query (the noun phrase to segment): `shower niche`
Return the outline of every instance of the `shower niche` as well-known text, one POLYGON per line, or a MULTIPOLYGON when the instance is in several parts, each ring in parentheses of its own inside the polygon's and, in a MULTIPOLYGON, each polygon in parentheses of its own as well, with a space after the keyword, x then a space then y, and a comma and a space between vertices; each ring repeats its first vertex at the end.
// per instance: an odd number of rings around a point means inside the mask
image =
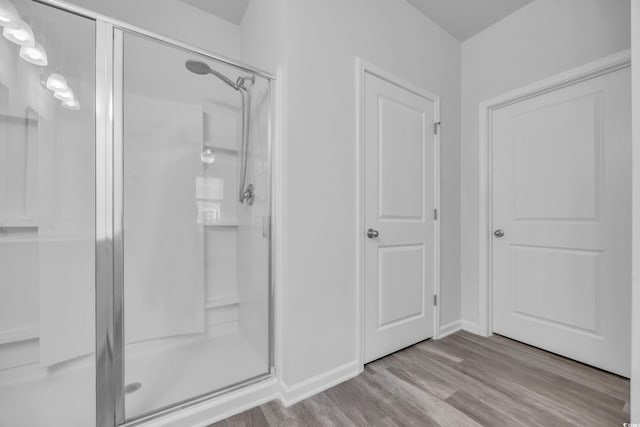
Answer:
POLYGON ((241 136, 240 112, 238 108, 230 105, 209 103, 203 107, 203 156, 210 156, 201 159, 203 167, 202 176, 196 178, 196 197, 198 201, 198 220, 203 229, 205 244, 205 256, 208 261, 205 273, 205 297, 206 321, 208 333, 215 334, 224 333, 237 328, 238 312, 238 243, 239 231, 237 194, 239 189, 240 151, 239 143, 241 136))

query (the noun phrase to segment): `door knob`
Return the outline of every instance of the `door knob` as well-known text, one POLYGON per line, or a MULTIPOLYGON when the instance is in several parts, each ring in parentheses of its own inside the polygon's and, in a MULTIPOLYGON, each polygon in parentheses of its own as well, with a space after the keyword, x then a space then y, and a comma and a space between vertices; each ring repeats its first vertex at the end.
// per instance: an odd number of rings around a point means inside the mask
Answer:
POLYGON ((371 239, 376 238, 379 236, 379 232, 376 230, 371 228, 367 230, 367 237, 371 239))
POLYGON ((494 231, 494 236, 498 238, 502 238, 505 234, 504 230, 500 229, 498 229, 494 231))

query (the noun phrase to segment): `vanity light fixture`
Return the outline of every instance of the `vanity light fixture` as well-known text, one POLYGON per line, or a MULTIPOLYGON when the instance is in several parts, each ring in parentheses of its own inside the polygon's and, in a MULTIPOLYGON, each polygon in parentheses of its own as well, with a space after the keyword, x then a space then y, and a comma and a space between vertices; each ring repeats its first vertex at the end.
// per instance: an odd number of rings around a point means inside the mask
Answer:
POLYGON ((3 36, 8 40, 19 45, 24 46, 35 46, 35 38, 32 30, 30 26, 23 20, 18 20, 15 27, 12 28, 8 27, 4 27, 3 32, 3 36))
POLYGON ((58 91, 65 91, 69 89, 67 82, 64 76, 58 73, 52 73, 47 79, 46 84, 45 84, 48 89, 55 92, 58 91))
POLYGON ((54 97, 59 100, 63 101, 69 101, 73 99, 74 97, 73 91, 69 88, 65 90, 55 91, 54 93, 54 97))
POLYGON ((80 105, 76 98, 74 96, 72 99, 68 100, 62 102, 62 106, 68 109, 73 110, 78 110, 80 109, 80 105))
POLYGON ((35 65, 42 66, 47 66, 48 62, 47 54, 43 47, 40 43, 36 43, 32 46, 27 46, 25 45, 21 46, 19 54, 22 59, 35 65))

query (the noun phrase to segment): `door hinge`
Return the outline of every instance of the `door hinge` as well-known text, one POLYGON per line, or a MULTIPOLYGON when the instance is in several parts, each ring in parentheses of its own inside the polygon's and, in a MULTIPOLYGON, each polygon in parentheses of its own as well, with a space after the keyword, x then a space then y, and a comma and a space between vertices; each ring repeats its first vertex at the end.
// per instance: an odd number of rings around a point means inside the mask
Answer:
POLYGON ((433 127, 433 131, 436 136, 439 132, 439 130, 441 123, 441 122, 437 121, 439 122, 434 122, 433 127))
POLYGON ((438 220, 438 209, 434 209, 434 220, 438 220))
POLYGON ((436 306, 438 305, 438 296, 434 294, 433 299, 433 305, 436 306))

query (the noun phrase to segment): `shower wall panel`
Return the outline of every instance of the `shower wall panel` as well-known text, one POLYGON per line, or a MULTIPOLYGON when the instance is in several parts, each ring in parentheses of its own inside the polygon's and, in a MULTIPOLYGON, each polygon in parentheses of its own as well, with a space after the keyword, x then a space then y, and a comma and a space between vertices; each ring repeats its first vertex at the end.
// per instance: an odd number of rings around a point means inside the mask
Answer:
POLYGON ((202 106, 165 101, 161 98, 125 92, 126 112, 124 158, 125 177, 124 196, 124 227, 126 231, 125 276, 125 319, 127 323, 125 342, 129 343, 177 335, 200 333, 204 332, 204 243, 202 234, 194 225, 197 209, 194 199, 195 183, 192 169, 200 166, 199 156, 202 143, 202 106))

